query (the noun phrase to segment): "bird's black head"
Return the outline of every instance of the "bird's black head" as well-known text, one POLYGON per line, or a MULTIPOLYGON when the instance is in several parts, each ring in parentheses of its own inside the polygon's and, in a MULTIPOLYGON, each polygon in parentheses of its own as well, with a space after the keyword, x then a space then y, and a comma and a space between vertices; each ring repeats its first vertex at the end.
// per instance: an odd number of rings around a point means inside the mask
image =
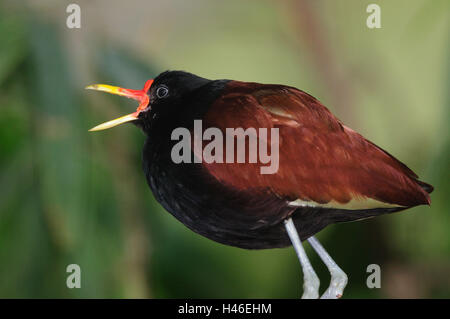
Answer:
POLYGON ((186 107, 192 106, 192 99, 198 89, 213 81, 186 72, 180 71, 166 71, 157 76, 155 79, 148 80, 142 90, 134 90, 100 84, 88 86, 87 89, 97 90, 119 95, 138 100, 140 103, 136 111, 132 113, 94 127, 89 131, 97 131, 113 127, 131 121, 143 129, 147 132, 153 122, 167 119, 175 114, 179 115, 185 112, 186 107))

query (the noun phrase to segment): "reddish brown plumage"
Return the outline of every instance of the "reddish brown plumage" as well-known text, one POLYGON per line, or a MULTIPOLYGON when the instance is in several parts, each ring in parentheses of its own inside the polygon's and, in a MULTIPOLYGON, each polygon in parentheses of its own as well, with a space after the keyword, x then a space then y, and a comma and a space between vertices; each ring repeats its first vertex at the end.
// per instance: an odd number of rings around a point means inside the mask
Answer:
POLYGON ((225 128, 270 128, 275 127, 279 128, 280 141, 279 146, 279 171, 275 174, 261 175, 259 171, 261 163, 224 164, 220 163, 204 164, 209 173, 223 183, 239 190, 258 188, 268 189, 280 197, 292 200, 298 199, 324 204, 334 201, 341 204, 347 203, 353 199, 373 199, 381 202, 408 207, 431 203, 427 190, 431 192, 432 186, 417 180, 417 175, 391 155, 341 123, 329 110, 313 97, 306 93, 294 88, 278 85, 267 85, 233 81, 228 83, 224 92, 214 103, 203 118, 204 127, 218 127, 225 133, 225 128))

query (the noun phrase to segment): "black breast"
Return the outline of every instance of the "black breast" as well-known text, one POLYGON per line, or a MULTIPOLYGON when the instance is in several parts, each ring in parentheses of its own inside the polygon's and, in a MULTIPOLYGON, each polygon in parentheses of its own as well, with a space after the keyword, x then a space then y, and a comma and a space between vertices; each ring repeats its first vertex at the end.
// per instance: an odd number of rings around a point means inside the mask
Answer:
POLYGON ((273 195, 267 190, 255 190, 244 192, 237 192, 224 185, 208 174, 201 164, 191 163, 174 164, 165 145, 154 145, 149 137, 145 144, 143 158, 144 171, 149 185, 156 199, 164 208, 185 225, 195 232, 217 242, 233 246, 252 249, 282 247, 290 244, 281 221, 293 210, 287 206, 285 201, 273 195))

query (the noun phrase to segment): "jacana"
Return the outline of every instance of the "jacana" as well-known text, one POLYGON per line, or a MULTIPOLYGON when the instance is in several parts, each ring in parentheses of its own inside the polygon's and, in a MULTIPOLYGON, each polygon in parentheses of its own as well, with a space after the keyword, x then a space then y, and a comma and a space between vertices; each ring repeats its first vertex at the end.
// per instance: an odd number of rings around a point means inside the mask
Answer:
POLYGON ((340 298, 347 283, 347 276, 323 248, 314 235, 329 224, 359 220, 400 211, 419 205, 429 205, 432 186, 419 180, 417 175, 404 164, 385 151, 345 125, 314 97, 291 86, 252 83, 229 80, 209 80, 183 71, 167 71, 148 81, 142 90, 132 90, 106 85, 94 85, 86 87, 139 100, 140 104, 135 112, 95 127, 91 131, 103 130, 129 121, 141 128, 147 137, 143 149, 143 168, 148 184, 156 199, 167 211, 193 231, 219 243, 247 249, 279 248, 293 245, 300 261, 304 276, 304 298, 319 298, 319 280, 302 246, 302 241, 307 240, 329 269, 332 282, 321 298, 340 298), (268 166, 267 158, 254 158, 253 154, 262 155, 261 150, 278 152, 274 171, 264 173, 263 168, 268 166), (191 148, 179 147, 183 135, 190 143, 191 148), (209 145, 210 158, 201 159, 208 144, 208 140, 215 145, 209 145), (202 129, 200 141, 195 126, 199 122, 202 129), (246 142, 244 150, 238 148, 238 140, 246 142), (230 137, 229 132, 241 132, 230 137), (229 143, 221 148, 219 143, 229 143))

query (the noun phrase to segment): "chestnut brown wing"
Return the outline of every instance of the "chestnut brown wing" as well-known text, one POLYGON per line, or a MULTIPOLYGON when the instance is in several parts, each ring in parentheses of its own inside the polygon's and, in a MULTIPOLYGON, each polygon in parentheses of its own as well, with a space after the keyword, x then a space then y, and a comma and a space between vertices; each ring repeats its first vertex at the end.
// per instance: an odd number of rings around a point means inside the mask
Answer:
MULTIPOLYGON (((256 189, 266 189, 298 206, 315 206, 348 209, 365 209, 403 206, 407 207, 430 203, 429 195, 425 189, 432 190, 431 186, 417 180, 417 176, 406 166, 389 154, 340 122, 328 109, 312 96, 294 88, 278 85, 269 85, 231 81, 222 94, 214 103, 203 118, 204 127, 217 127, 225 134, 227 128, 279 128, 279 168, 275 174, 261 174, 260 167, 268 165, 260 162, 254 163, 204 163, 205 169, 219 181, 234 188, 243 190, 256 189)), ((266 143, 270 144, 270 137, 266 143)))

